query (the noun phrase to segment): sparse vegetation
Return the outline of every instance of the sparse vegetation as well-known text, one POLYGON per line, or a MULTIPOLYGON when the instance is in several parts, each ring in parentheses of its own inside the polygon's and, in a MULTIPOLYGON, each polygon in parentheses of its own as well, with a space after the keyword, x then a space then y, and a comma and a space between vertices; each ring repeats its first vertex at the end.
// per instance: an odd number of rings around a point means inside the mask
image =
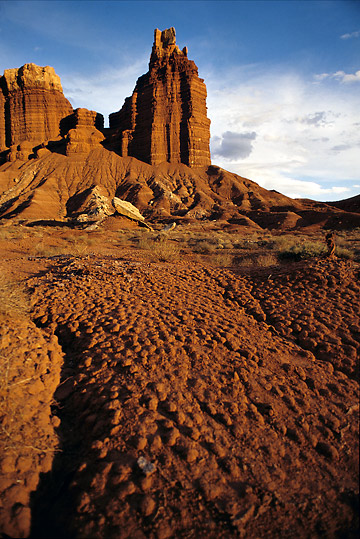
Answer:
POLYGON ((253 268, 260 267, 270 267, 278 264, 278 260, 275 255, 266 253, 267 254, 261 254, 256 257, 245 257, 237 259, 236 266, 241 267, 253 268))
POLYGON ((273 266, 278 264, 278 260, 277 257, 271 254, 265 254, 263 255, 259 255, 256 260, 256 264, 262 267, 268 267, 273 266))
POLYGON ((29 293, 25 286, 7 274, 3 272, 0 276, 0 313, 5 315, 27 317, 30 308, 29 293))
POLYGON ((193 246, 193 251, 197 253, 204 254, 213 254, 216 250, 217 248, 215 244, 208 241, 202 240, 195 244, 194 248, 193 246))
POLYGON ((233 256, 229 254, 224 253, 220 253, 218 254, 212 255, 209 260, 209 262, 215 266, 220 267, 231 267, 233 263, 233 256))
POLYGON ((151 260, 156 261, 173 262, 178 261, 180 257, 181 247, 177 244, 168 239, 164 236, 154 236, 152 233, 151 236, 141 238, 138 242, 138 248, 144 250, 151 252, 151 260))
POLYGON ((288 243, 280 248, 278 255, 280 259, 293 260, 300 260, 310 258, 323 256, 326 252, 326 246, 323 242, 317 241, 301 241, 301 243, 297 242, 295 243, 288 243))

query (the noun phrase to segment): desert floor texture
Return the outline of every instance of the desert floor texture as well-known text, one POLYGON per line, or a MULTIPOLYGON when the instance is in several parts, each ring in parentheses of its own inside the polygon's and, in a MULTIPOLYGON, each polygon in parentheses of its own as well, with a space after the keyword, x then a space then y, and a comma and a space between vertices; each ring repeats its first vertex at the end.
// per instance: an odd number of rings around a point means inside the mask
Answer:
MULTIPOLYGON (((0 494, 0 537, 63 538, 254 538, 352 538, 358 535, 358 451, 360 312, 359 235, 342 236, 355 253, 355 259, 327 258, 323 252, 309 258, 278 260, 277 250, 284 238, 232 229, 225 234, 219 229, 184 226, 163 235, 133 226, 90 232, 59 227, 2 226, 0 230, 0 349, 1 471, 0 494)), ((298 236, 293 240, 300 244, 310 239, 298 236)))

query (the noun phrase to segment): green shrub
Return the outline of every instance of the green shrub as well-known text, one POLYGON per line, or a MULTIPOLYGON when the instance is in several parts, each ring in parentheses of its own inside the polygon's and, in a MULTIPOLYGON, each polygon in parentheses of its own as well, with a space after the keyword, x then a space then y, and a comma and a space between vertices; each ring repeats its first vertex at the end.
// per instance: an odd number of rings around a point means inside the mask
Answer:
POLYGON ((290 241, 286 247, 282 247, 279 251, 279 255, 278 255, 280 259, 295 260, 300 260, 310 258, 323 256, 326 252, 326 247, 324 243, 317 241, 305 241, 305 242, 290 245, 290 241))

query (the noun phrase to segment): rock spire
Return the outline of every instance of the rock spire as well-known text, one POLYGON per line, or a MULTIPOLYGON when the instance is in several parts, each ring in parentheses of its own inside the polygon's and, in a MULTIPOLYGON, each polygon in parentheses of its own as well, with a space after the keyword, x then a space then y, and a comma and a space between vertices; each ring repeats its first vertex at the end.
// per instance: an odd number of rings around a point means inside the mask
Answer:
POLYGON ((206 98, 206 88, 203 79, 199 78, 197 68, 194 62, 188 59, 186 46, 182 51, 176 44, 175 29, 171 28, 163 31, 156 29, 154 33, 154 40, 148 72, 138 79, 135 89, 131 97, 127 98, 121 110, 110 115, 110 128, 113 133, 112 142, 122 156, 132 156, 155 166, 162 162, 183 163, 191 167, 210 165, 209 141, 210 137, 210 121, 207 117, 206 98))

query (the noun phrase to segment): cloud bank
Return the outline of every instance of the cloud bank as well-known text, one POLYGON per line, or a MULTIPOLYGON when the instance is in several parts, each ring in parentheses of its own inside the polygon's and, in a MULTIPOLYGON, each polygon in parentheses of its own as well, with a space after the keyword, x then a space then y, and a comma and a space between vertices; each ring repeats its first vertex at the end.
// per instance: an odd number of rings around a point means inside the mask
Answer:
POLYGON ((208 113, 211 120, 211 149, 213 162, 223 167, 253 180, 268 189, 274 189, 294 198, 305 197, 321 200, 336 200, 357 194, 360 174, 360 94, 354 85, 343 85, 340 76, 336 78, 325 77, 314 82, 313 76, 304 77, 293 71, 274 71, 263 69, 253 70, 244 68, 240 71, 235 71, 228 76, 219 78, 204 74, 208 90, 208 113))

